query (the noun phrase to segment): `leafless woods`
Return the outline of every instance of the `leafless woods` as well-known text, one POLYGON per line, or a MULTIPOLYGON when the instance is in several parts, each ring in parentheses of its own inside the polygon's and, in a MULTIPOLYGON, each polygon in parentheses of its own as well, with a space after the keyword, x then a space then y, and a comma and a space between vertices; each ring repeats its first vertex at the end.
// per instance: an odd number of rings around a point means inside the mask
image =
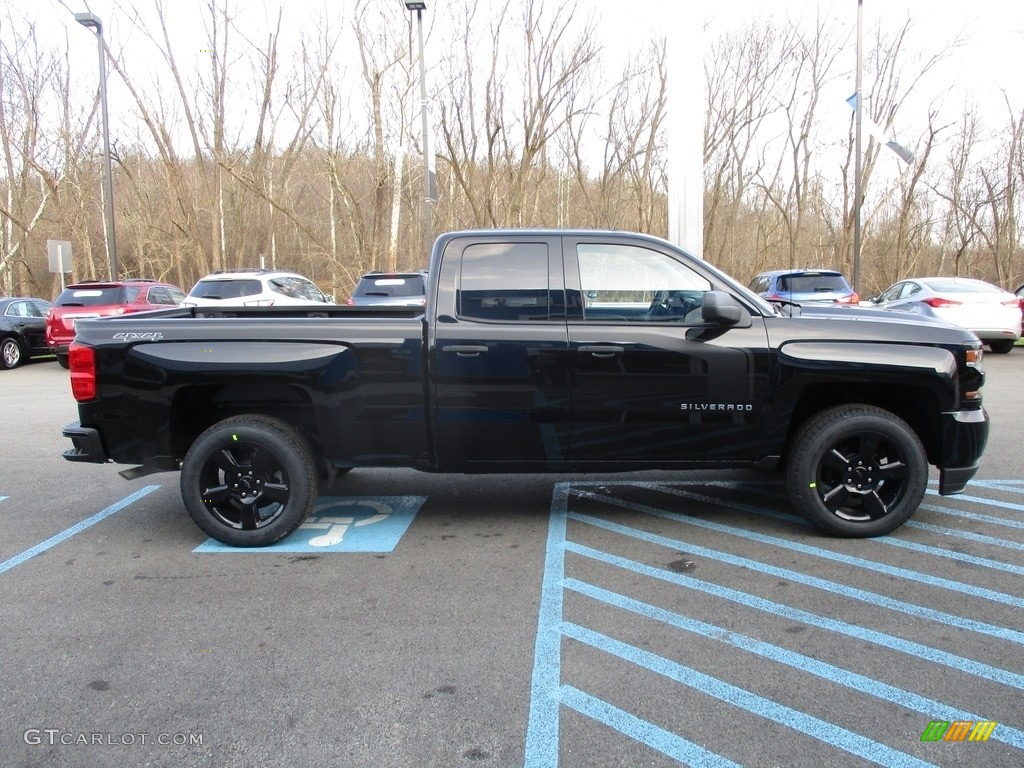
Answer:
MULTIPOLYGON (((425 267, 427 252, 421 222, 423 167, 415 28, 398 4, 358 0, 335 12, 297 19, 277 11, 254 26, 227 0, 205 0, 192 36, 181 38, 177 4, 157 0, 118 6, 119 34, 108 40, 115 223, 121 274, 167 279, 187 289, 208 271, 264 264, 299 270, 341 299, 363 271, 425 267)), ((487 10, 472 0, 451 0, 427 23, 430 109, 439 192, 433 215, 434 231, 471 227, 597 227, 667 234, 667 58, 664 38, 616 64, 582 7, 542 0, 508 0, 487 10)), ((854 84, 853 21, 821 18, 809 23, 759 21, 705 41, 705 258, 743 280, 769 266, 852 267, 854 199, 853 113, 848 108, 837 124, 830 94, 854 84)), ((1024 197, 1024 106, 1009 101, 997 119, 937 97, 933 70, 960 42, 950 39, 931 52, 912 45, 912 24, 866 36, 864 102, 875 121, 915 152, 907 166, 876 141, 865 138, 862 293, 876 292, 897 278, 926 272, 977 276, 1012 288, 1024 279, 1020 222, 1024 197)), ((72 241, 75 280, 107 277, 97 72, 70 65, 67 41, 79 28, 43 36, 10 5, 0 16, 0 293, 54 296, 60 282, 47 269, 46 240, 72 241)))

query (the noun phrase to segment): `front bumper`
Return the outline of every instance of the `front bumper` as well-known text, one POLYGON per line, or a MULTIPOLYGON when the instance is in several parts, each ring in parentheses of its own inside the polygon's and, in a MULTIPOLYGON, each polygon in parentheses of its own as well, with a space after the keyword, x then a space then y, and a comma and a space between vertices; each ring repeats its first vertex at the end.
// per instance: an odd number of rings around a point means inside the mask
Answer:
POLYGON ((71 439, 74 447, 63 451, 62 455, 65 460, 76 462, 107 463, 109 459, 97 429, 82 427, 79 422, 74 422, 65 426, 62 431, 63 437, 71 439))
POLYGON ((940 472, 939 491, 940 495, 950 495, 962 492, 971 478, 976 474, 986 445, 990 427, 988 413, 982 409, 941 413, 941 446, 942 454, 936 465, 940 472))

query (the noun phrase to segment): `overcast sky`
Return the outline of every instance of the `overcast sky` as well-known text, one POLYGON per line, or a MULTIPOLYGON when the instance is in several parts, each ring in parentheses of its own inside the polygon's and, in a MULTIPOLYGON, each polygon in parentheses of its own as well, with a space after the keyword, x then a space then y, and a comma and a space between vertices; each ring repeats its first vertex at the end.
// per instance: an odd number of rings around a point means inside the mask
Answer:
MULTIPOLYGON (((1024 78, 1020 73, 1024 42, 1024 4, 1000 0, 863 0, 865 41, 877 24, 894 31, 910 17, 909 49, 937 53, 959 32, 968 40, 942 66, 921 89, 922 106, 904 110, 901 119, 911 121, 915 111, 925 114, 929 102, 939 98, 977 105, 999 125, 1006 121, 1005 98, 1018 113, 1024 104, 1024 78)), ((816 14, 823 14, 850 28, 851 39, 857 23, 858 0, 714 0, 705 3, 658 0, 579 0, 578 5, 592 21, 614 73, 624 58, 658 34, 674 35, 684 24, 708 24, 710 38, 731 27, 747 25, 755 19, 769 14, 812 23, 816 14)), ((66 51, 72 66, 81 69, 83 82, 91 82, 96 69, 95 39, 90 32, 74 23, 71 11, 91 10, 103 19, 106 37, 115 51, 124 49, 136 68, 146 65, 145 39, 118 12, 112 0, 45 0, 5 0, 15 17, 36 18, 37 41, 66 51)), ((177 50, 195 48, 197 56, 206 41, 198 13, 207 0, 167 0, 177 50)), ((353 0, 286 0, 284 22, 295 31, 310 23, 318 11, 347 21, 353 0)), ((279 0, 233 0, 241 21, 257 40, 276 17, 279 0)), ((430 63, 432 46, 443 45, 446 0, 427 0, 426 18, 430 34, 426 59, 430 63)), ((396 24, 404 31, 408 16, 400 0, 378 0, 382 8, 394 7, 396 24)), ((853 82, 836 84, 835 109, 844 110, 843 99, 853 92, 853 82)), ((119 83, 110 80, 112 113, 119 97, 119 83)), ((6 12, 0 9, 0 35, 6 35, 6 12)), ((479 7, 506 0, 478 0, 479 7)), ((133 0, 140 7, 149 7, 147 0, 133 0)), ((908 127, 908 132, 918 132, 922 125, 908 127)), ((561 0, 546 0, 549 6, 561 0)))

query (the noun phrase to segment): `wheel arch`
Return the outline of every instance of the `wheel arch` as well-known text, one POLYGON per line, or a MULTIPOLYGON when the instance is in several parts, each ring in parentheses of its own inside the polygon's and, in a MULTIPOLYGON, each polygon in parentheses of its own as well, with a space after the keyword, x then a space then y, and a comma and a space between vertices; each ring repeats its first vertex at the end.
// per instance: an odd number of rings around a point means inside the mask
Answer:
POLYGON ((237 416, 254 415, 276 418, 294 427, 305 441, 315 457, 322 454, 318 414, 310 393, 302 387, 279 382, 256 383, 238 382, 225 384, 205 384, 183 387, 176 392, 172 400, 171 417, 172 450, 175 457, 181 459, 201 433, 218 422, 237 416))
POLYGON ((938 463, 941 452, 941 427, 938 415, 941 410, 939 400, 934 391, 927 387, 911 387, 880 383, 823 383, 808 386, 794 405, 788 427, 783 454, 783 465, 788 461, 792 450, 794 438, 801 426, 816 414, 834 406, 856 404, 872 405, 892 413, 905 421, 914 431, 924 446, 930 464, 938 463))

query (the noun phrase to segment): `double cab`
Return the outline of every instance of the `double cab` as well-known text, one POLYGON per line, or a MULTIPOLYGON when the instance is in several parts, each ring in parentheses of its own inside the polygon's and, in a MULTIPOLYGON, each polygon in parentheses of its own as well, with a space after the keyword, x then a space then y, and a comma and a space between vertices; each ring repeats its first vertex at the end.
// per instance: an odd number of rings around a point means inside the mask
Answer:
POLYGON ((201 529, 219 541, 238 546, 271 545, 299 527, 313 508, 321 481, 358 467, 404 467, 453 473, 668 471, 749 467, 782 472, 793 507, 827 534, 852 537, 875 536, 895 530, 919 507, 933 464, 940 494, 960 493, 978 468, 990 425, 982 403, 982 345, 973 333, 943 322, 852 306, 804 306, 766 301, 717 269, 660 238, 633 233, 575 230, 483 230, 443 233, 432 246, 425 306, 408 308, 351 307, 183 308, 79 322, 69 358, 79 420, 65 428, 68 461, 127 463, 129 479, 157 471, 179 471, 183 504, 201 529))

